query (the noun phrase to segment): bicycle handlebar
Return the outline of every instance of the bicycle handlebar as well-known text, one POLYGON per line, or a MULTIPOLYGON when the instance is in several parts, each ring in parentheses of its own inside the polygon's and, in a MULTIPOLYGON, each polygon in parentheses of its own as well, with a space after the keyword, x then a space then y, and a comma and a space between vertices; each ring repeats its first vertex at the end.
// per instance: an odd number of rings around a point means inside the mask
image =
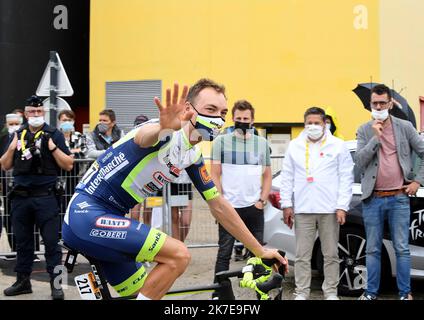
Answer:
MULTIPOLYGON (((278 260, 274 258, 275 259, 262 259, 263 264, 268 265, 266 266, 270 267, 275 264, 278 264, 279 262, 278 260)), ((285 272, 285 267, 284 265, 280 265, 278 269, 279 274, 283 276, 284 278, 285 272)), ((278 250, 278 253, 283 257, 285 257, 285 252, 281 250, 278 250)))
POLYGON ((267 293, 273 289, 281 287, 282 282, 283 280, 283 276, 280 274, 275 273, 268 281, 267 281, 263 283, 257 284, 257 289, 258 289, 264 293, 267 293))
MULTIPOLYGON (((283 265, 279 266, 278 271, 280 272, 275 274, 271 277, 272 273, 272 265, 280 262, 276 259, 263 259, 255 257, 249 259, 245 268, 243 268, 243 278, 240 282, 240 287, 250 288, 255 290, 259 296, 261 300, 266 300, 271 299, 267 293, 271 290, 276 288, 280 288, 280 292, 279 294, 281 297, 281 285, 284 277, 285 271, 285 266, 283 265)), ((285 251, 278 250, 280 255, 285 256, 285 251)))

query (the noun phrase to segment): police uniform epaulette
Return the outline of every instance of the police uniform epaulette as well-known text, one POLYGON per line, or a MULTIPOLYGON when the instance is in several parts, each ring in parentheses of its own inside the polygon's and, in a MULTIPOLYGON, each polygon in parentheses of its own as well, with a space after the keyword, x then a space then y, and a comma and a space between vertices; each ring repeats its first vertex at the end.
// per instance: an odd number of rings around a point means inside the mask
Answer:
POLYGON ((45 132, 52 133, 56 133, 54 132, 58 131, 58 129, 50 126, 49 125, 45 125, 44 129, 42 130, 45 132))

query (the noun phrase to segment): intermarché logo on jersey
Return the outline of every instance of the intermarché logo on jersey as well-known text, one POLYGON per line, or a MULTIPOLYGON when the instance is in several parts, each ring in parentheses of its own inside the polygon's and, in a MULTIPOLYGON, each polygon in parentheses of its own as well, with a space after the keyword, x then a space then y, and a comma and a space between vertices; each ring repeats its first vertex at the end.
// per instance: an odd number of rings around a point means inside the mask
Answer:
POLYGON ((93 195, 97 188, 103 180, 107 180, 113 176, 117 172, 124 167, 130 163, 126 158, 124 153, 120 152, 117 156, 113 157, 113 159, 106 165, 99 169, 98 173, 93 180, 89 182, 88 186, 83 189, 88 193, 93 195))
POLYGON ((119 219, 113 218, 101 217, 96 220, 96 224, 94 224, 98 227, 105 228, 110 228, 119 229, 128 228, 130 225, 130 221, 125 219, 119 219))

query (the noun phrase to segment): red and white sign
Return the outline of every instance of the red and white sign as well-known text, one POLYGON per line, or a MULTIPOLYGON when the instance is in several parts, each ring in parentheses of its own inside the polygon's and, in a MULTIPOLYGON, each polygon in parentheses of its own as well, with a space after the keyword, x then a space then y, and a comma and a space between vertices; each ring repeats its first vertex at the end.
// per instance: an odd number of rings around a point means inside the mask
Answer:
POLYGON ((128 228, 131 224, 130 220, 125 219, 121 219, 105 217, 101 217, 96 220, 96 225, 97 227, 106 228, 110 228, 121 229, 128 228))

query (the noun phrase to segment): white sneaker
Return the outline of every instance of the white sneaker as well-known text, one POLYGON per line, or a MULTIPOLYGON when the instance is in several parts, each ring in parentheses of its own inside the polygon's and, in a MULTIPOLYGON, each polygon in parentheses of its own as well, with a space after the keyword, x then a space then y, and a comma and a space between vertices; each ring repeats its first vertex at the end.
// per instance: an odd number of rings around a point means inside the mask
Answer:
POLYGON ((378 298, 369 294, 366 294, 365 292, 357 299, 360 300, 375 300, 378 298))
POLYGON ((327 297, 326 300, 340 300, 339 297, 338 297, 334 295, 331 295, 327 297))
POLYGON ((307 300, 307 298, 302 294, 296 294, 296 296, 294 300, 307 300))
POLYGON ((16 256, 0 256, 0 259, 6 261, 11 261, 16 260, 16 256))

